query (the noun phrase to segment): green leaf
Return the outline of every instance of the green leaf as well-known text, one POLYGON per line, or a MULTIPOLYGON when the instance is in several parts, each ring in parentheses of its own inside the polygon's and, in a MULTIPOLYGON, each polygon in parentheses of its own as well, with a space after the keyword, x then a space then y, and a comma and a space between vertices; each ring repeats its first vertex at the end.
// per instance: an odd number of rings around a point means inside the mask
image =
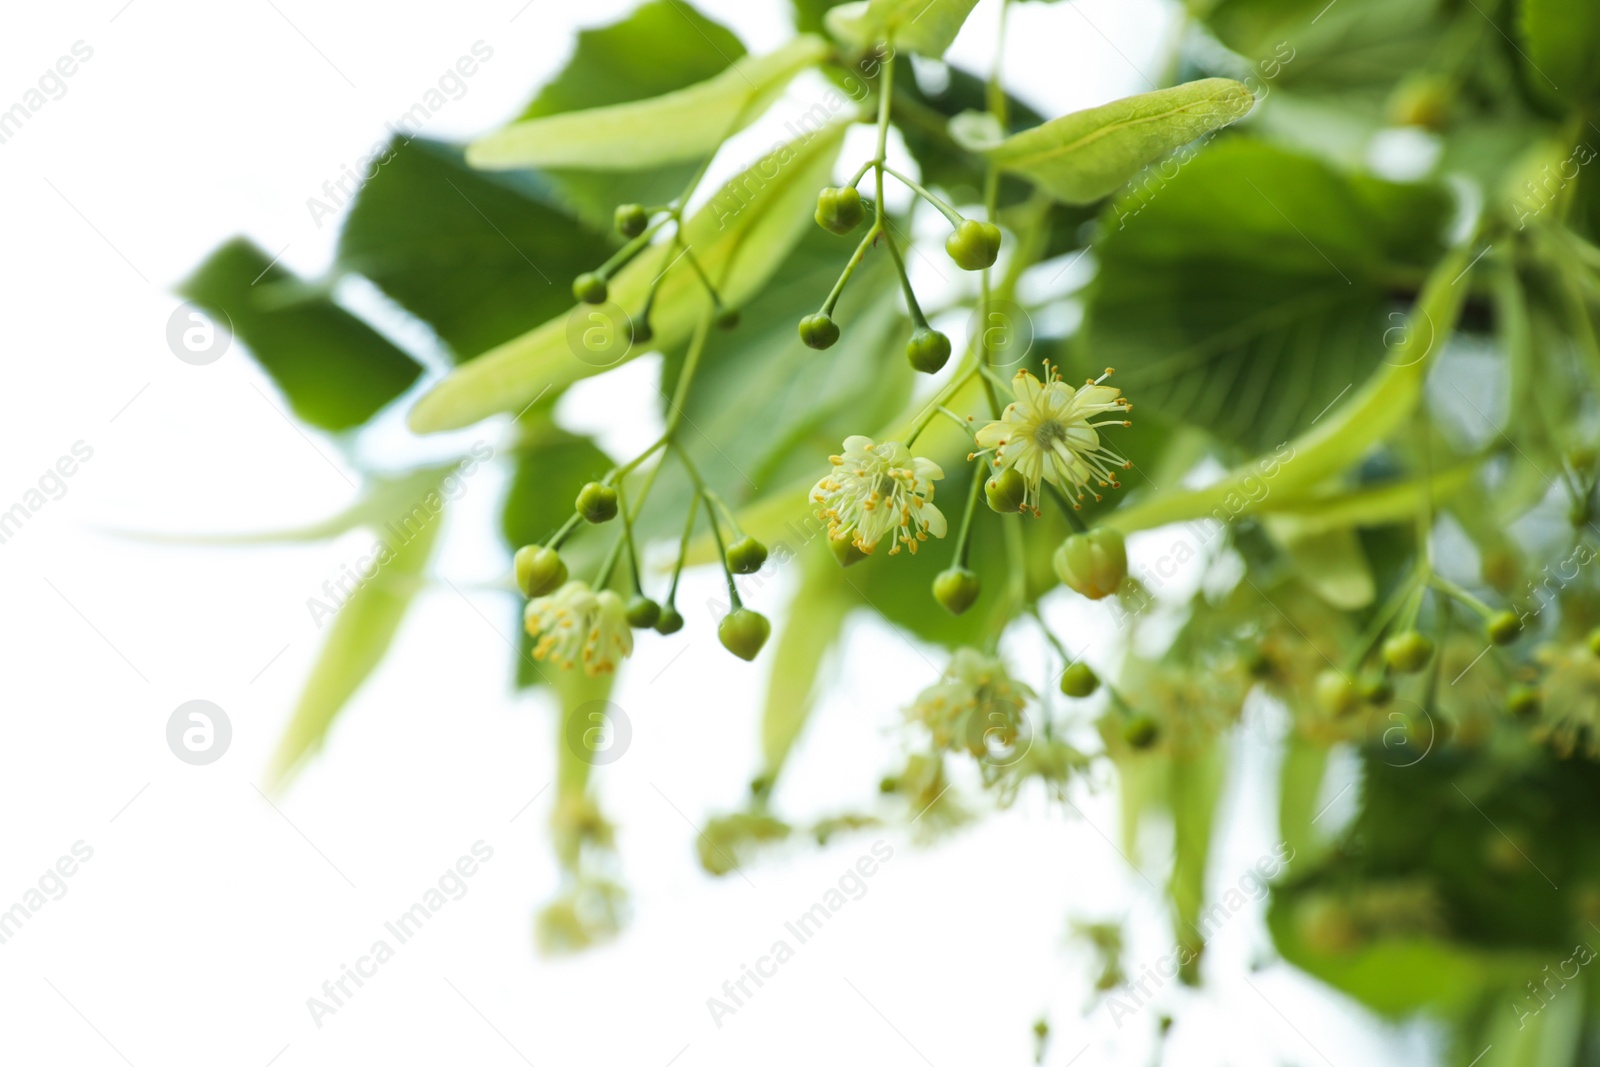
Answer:
POLYGON ((942 57, 954 40, 968 16, 976 5, 977 0, 863 0, 835 8, 826 14, 824 21, 829 32, 839 39, 860 46, 868 46, 887 41, 895 47, 935 58, 942 57))
POLYGON ((340 236, 339 266, 367 277, 405 308, 428 323, 458 356, 472 356, 522 333, 571 306, 570 279, 610 255, 614 243, 579 222, 564 205, 550 181, 536 174, 486 174, 466 167, 459 147, 421 139, 392 145, 389 159, 363 187, 340 236))
POLYGON ((1330 604, 1341 609, 1355 611, 1370 605, 1376 594, 1375 582, 1354 529, 1309 529, 1295 516, 1269 515, 1265 519, 1266 530, 1286 551, 1300 580, 1330 604))
POLYGON ((1059 200, 1079 205, 1100 199, 1124 185, 1145 166, 1181 146, 1244 117, 1254 105, 1254 97, 1242 83, 1223 78, 1212 78, 1118 100, 1106 105, 1069 114, 1012 136, 985 154, 1004 171, 1023 174, 1059 200))
POLYGON ((324 430, 339 431, 359 426, 408 389, 423 370, 419 364, 361 320, 336 304, 324 290, 306 285, 246 238, 238 237, 221 246, 179 286, 178 293, 227 323, 271 378, 299 419, 324 430))
POLYGON ((419 587, 435 543, 444 504, 436 489, 401 505, 382 529, 375 573, 338 607, 327 637, 269 767, 269 781, 275 786, 283 785, 309 756, 320 748, 335 718, 384 658, 419 587))
MULTIPOLYGON (((1188 755, 1174 755, 1171 760, 1168 797, 1173 821, 1174 855, 1169 891, 1177 921, 1179 940, 1198 952, 1209 932, 1201 929, 1201 913, 1205 900, 1205 878, 1217 808, 1227 767, 1226 748, 1220 741, 1214 741, 1204 749, 1188 755)), ((1195 976, 1185 970, 1185 980, 1193 984, 1195 976)))
POLYGON ((1327 771, 1329 750, 1326 745, 1310 739, 1296 729, 1290 733, 1284 744, 1279 777, 1280 783, 1278 814, 1279 836, 1292 850, 1290 862, 1305 866, 1314 864, 1327 851, 1328 837, 1317 831, 1316 822, 1321 814, 1318 803, 1327 771))
POLYGON ((821 60, 829 51, 826 41, 807 34, 766 56, 742 58, 720 74, 693 86, 648 99, 525 120, 476 141, 468 148, 467 159, 474 168, 501 169, 531 166, 584 167, 605 170, 633 170, 662 164, 698 160, 714 152, 726 138, 753 122, 797 73, 821 60))
MULTIPOLYGON (((730 306, 740 307, 760 291, 803 233, 814 226, 811 216, 816 189, 827 183, 845 128, 841 123, 782 147, 728 182, 684 227, 683 237, 730 306)), ((577 327, 564 314, 458 368, 419 400, 410 415, 410 424, 419 434, 459 428, 498 412, 519 410, 547 389, 558 389, 607 368, 579 357, 581 332, 596 308, 576 307, 577 327)), ((694 271, 680 262, 672 242, 661 242, 643 252, 612 279, 610 301, 636 313, 655 279, 674 264, 661 283, 651 318, 655 349, 670 350, 685 341, 709 301, 694 271)), ((638 345, 621 359, 641 354, 638 345)))
POLYGON ((852 603, 841 591, 836 567, 824 553, 812 553, 805 557, 801 588, 787 611, 788 621, 776 642, 761 729, 763 776, 774 781, 810 715, 824 681, 819 671, 824 657, 839 635, 852 603))
POLYGON ((1531 82, 1549 87, 1574 104, 1592 103, 1600 92, 1600 7, 1593 3, 1570 0, 1521 0, 1521 26, 1527 47, 1527 60, 1534 69, 1531 82))
POLYGON ((1449 199, 1438 187, 1396 184, 1343 176, 1315 160, 1236 138, 1201 153, 1161 186, 1135 191, 1112 205, 1099 246, 1100 272, 1088 295, 1082 350, 1118 370, 1118 383, 1134 403, 1258 451, 1278 445, 1305 428, 1330 404, 1366 378, 1406 330, 1407 318, 1393 310, 1391 289, 1415 286, 1422 268, 1442 252, 1440 237, 1449 213, 1449 199))

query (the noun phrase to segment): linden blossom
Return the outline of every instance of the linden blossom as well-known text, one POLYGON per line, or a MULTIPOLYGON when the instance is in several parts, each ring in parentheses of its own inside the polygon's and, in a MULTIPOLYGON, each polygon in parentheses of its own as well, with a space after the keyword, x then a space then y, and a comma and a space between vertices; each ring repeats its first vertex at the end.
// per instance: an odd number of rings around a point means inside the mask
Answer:
MULTIPOLYGON (((894 856, 894 848, 880 838, 870 846, 871 856, 863 855, 837 881, 837 888, 830 888, 822 896, 821 900, 792 921, 784 923, 784 928, 800 946, 812 939, 832 917, 851 900, 859 900, 865 896, 868 888, 865 879, 871 877, 894 856)), ((753 968, 741 963, 741 975, 722 984, 721 990, 727 1000, 708 996, 706 1003, 712 1021, 719 1030, 725 1017, 736 1013, 755 994, 747 983, 753 983, 757 991, 764 985, 763 980, 776 976, 778 966, 794 958, 797 949, 781 937, 773 943, 768 954, 758 957, 753 968)))

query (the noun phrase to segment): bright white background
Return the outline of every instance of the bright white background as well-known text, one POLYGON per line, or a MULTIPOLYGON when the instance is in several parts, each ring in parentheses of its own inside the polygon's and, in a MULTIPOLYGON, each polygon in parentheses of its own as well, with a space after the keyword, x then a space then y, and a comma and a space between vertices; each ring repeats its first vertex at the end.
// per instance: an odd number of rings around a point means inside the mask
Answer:
MULTIPOLYGON (((1143 876, 1120 858, 1111 791, 1078 797, 1082 815, 1027 794, 1015 809, 924 850, 897 829, 779 852, 741 877, 709 879, 693 860, 694 823, 738 805, 755 757, 762 670, 727 657, 696 618, 682 643, 645 639, 617 694, 636 731, 627 757, 598 774, 607 812, 616 819, 636 919, 617 942, 576 958, 544 960, 532 948, 532 915, 559 885, 544 830, 552 768, 552 714, 541 697, 513 695, 506 644, 515 604, 490 588, 507 564, 491 533, 502 477, 478 473, 450 522, 435 573, 382 672, 345 711, 321 755, 274 808, 255 786, 320 643, 304 602, 369 543, 359 532, 324 545, 235 550, 154 545, 116 533, 265 530, 323 517, 352 499, 351 477, 331 442, 295 430, 271 384, 238 349, 206 368, 178 362, 163 341, 175 283, 219 241, 240 230, 306 276, 328 267, 338 227, 314 224, 304 205, 480 39, 495 55, 423 132, 461 139, 505 121, 564 59, 574 28, 623 15, 630 1, 316 4, 303 0, 100 0, 10 7, 0 45, 0 109, 81 40, 94 55, 0 152, 6 360, 0 398, 0 511, 15 503, 80 440, 94 455, 0 552, 5 695, 0 715, 0 910, 16 902, 79 840, 94 854, 0 952, 0 1062, 100 1065, 442 1063, 816 1064, 1027 1064, 1033 1019, 1046 1014, 1055 1030, 1048 1064, 1153 1063, 1159 1011, 1178 1011, 1165 1062, 1187 1065, 1418 1062, 1427 1035, 1387 1030, 1272 960, 1255 906, 1229 922, 1211 950, 1206 992, 1160 991, 1159 1004, 1117 1024, 1090 996, 1091 956, 1067 937, 1070 919, 1135 918, 1130 970, 1166 954, 1159 836, 1143 876), (760 955, 881 835, 895 852, 856 900, 719 1029, 704 1002, 760 955), (316 1027, 305 1004, 480 839, 495 852, 456 900, 335 1014, 316 1027), (163 731, 174 707, 195 697, 215 701, 232 717, 233 745, 218 764, 191 768, 169 753, 163 731)), ((805 738, 776 803, 796 820, 873 803, 872 785, 900 751, 899 704, 935 674, 938 656, 878 627, 856 626, 837 684, 805 738)), ((1021 5, 1014 18, 1015 87, 1053 113, 1146 89, 1175 20, 1159 0, 1086 0, 1073 5, 1021 5)), ((1275 839, 1259 822, 1273 720, 1256 708, 1212 879, 1231 886, 1275 839)), ((776 0, 704 0, 757 51, 784 39, 788 9, 776 0)), ((393 467, 497 433, 492 424, 445 443, 408 441, 397 419, 375 446, 393 467)), ((953 56, 983 70, 992 50, 995 4, 984 0, 953 56)), ((782 617, 782 581, 755 593, 756 606, 782 617)), ((779 120, 810 105, 803 84, 774 111, 779 120)), ((635 379, 618 387, 644 405, 652 391, 635 379)), ((1081 644, 1094 619, 1062 617, 1081 644)))

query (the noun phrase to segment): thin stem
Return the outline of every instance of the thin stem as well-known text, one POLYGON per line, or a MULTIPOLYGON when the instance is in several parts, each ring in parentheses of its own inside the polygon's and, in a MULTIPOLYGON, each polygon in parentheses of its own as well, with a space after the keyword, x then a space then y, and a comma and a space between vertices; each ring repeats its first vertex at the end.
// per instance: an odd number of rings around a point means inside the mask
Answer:
POLYGON ((886 226, 882 232, 883 240, 892 257, 914 325, 919 328, 928 328, 928 322, 918 302, 909 278, 905 263, 897 243, 886 226))
POLYGON ((632 527, 632 519, 620 485, 618 489, 619 503, 619 511, 623 525, 623 537, 626 547, 634 591, 637 595, 643 595, 639 562, 632 527))
POLYGON ((880 217, 869 230, 860 243, 821 308, 822 314, 831 315, 849 280, 863 259, 868 249, 876 237, 882 232, 880 207, 880 217))
POLYGON ((691 499, 687 512, 685 527, 680 540, 679 552, 672 576, 668 594, 665 603, 669 606, 674 605, 681 575, 687 555, 688 547, 693 531, 701 497, 695 494, 691 499))
POLYGON ((980 461, 973 470, 972 481, 956 545, 955 559, 958 566, 967 568, 970 555, 970 534, 980 488, 984 480, 984 474, 987 466, 985 462, 980 461))
POLYGON ((945 201, 908 176, 893 168, 886 165, 881 169, 893 176, 941 212, 953 226, 958 226, 966 219, 945 201))
POLYGON ((559 550, 582 520, 580 515, 575 511, 546 543, 546 547, 559 550))
POLYGON ((1433 575, 1430 582, 1435 588, 1470 607, 1486 620, 1490 618, 1495 614, 1494 610, 1470 592, 1453 582, 1439 575, 1433 575))
POLYGON ((665 444, 672 442, 683 416, 687 393, 704 351, 712 322, 712 309, 708 309, 698 323, 670 402, 671 408, 661 442, 665 444))

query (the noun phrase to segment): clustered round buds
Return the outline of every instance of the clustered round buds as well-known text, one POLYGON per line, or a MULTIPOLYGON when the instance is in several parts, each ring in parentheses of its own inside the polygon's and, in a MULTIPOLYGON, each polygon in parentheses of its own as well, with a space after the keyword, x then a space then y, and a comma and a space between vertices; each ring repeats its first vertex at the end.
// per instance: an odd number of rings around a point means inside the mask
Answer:
POLYGON ((1516 613, 1509 611, 1502 611, 1494 614, 1487 621, 1485 629, 1486 635, 1493 644, 1501 646, 1509 645, 1517 640, 1522 628, 1521 620, 1516 613))
POLYGON ((846 235, 856 228, 865 219, 865 210, 860 196, 855 187, 825 187, 819 194, 815 217, 818 225, 835 234, 846 235))
POLYGON ((1064 695, 1080 699, 1090 696, 1098 690, 1100 683, 1098 677, 1089 665, 1080 661, 1069 664, 1060 679, 1060 690, 1064 695))
POLYGON ((583 486, 575 500, 575 509, 585 520, 593 524, 600 524, 614 519, 618 513, 618 496, 615 489, 602 483, 590 481, 583 486))
POLYGON ((729 547, 726 554, 726 561, 728 568, 732 573, 744 575, 754 574, 760 570, 768 558, 768 550, 762 543, 751 537, 746 536, 729 547))
POLYGON ((961 268, 968 271, 981 271, 995 264, 1002 241, 1001 231, 994 224, 966 218, 947 238, 946 249, 953 261, 961 268))
POLYGON ((837 342, 840 335, 840 329, 828 314, 821 312, 800 319, 799 334, 802 340, 808 347, 819 350, 825 350, 837 342))
POLYGON ((608 288, 605 278, 594 272, 585 272, 575 278, 572 288, 574 297, 581 302, 592 304, 602 304, 607 300, 608 288))
POLYGON ((936 600, 953 615, 961 615, 977 600, 981 591, 981 583, 976 574, 965 567, 955 566, 939 573, 933 583, 933 594, 936 600))
POLYGON ((568 568, 555 550, 545 546, 529 545, 519 549, 514 558, 514 568, 517 584, 523 595, 531 598, 547 594, 567 582, 568 568))
POLYGON ((1409 630, 1397 634, 1387 640, 1383 648, 1383 658, 1390 668, 1397 673, 1408 674, 1420 671, 1433 655, 1434 645, 1430 639, 1415 630, 1409 630))
POLYGON ((719 641, 726 649, 742 659, 752 661, 760 651, 770 635, 770 624, 764 616, 748 608, 739 607, 728 613, 720 622, 718 628, 719 641))
POLYGON ((626 617, 631 626, 638 629, 653 628, 660 618, 661 608, 658 603, 642 594, 635 594, 626 604, 626 617))
POLYGON ((660 612, 654 624, 654 628, 659 634, 669 635, 680 631, 684 625, 684 620, 680 612, 676 608, 671 602, 661 607, 660 612))
POLYGON ((617 231, 626 238, 635 238, 644 232, 648 226, 649 216, 643 206, 636 203, 621 204, 615 209, 614 222, 617 231))
POLYGON ((914 370, 927 374, 937 373, 947 362, 952 352, 951 340, 944 334, 923 325, 914 331, 906 347, 907 359, 914 370))
POLYGON ((1125 542, 1122 533, 1108 527, 1100 527, 1086 533, 1070 535, 1058 548, 1053 559, 1054 569, 1063 583, 1089 599, 1098 600, 1114 594, 1127 575, 1127 560, 1125 542))
POLYGON ((1355 710, 1359 703, 1359 695, 1353 682, 1341 672, 1335 669, 1330 668, 1322 671, 1316 676, 1313 685, 1314 692, 1317 702, 1327 711, 1337 717, 1341 717, 1355 710))
POLYGON ((1015 513, 1021 510, 1026 496, 1027 484, 1023 475, 1014 468, 1006 468, 988 480, 984 489, 986 501, 991 510, 1002 514, 1015 513))

